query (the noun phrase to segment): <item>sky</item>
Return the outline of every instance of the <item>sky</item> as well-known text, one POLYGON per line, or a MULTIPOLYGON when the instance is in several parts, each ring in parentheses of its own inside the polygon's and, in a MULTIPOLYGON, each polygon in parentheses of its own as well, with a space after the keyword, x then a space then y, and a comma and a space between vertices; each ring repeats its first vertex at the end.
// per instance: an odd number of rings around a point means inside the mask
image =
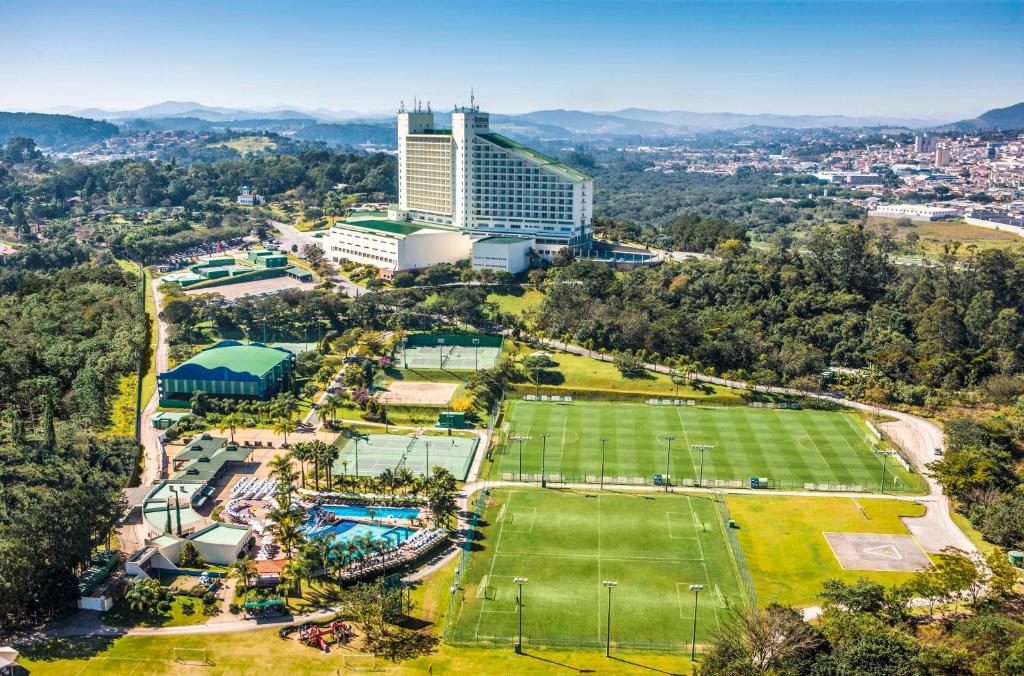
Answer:
POLYGON ((468 103, 471 87, 483 109, 507 114, 557 108, 608 111, 629 107, 707 112, 878 115, 954 120, 1024 100, 1024 2, 886 2, 832 1, 690 2, 682 0, 623 0, 465 1, 352 0, 275 2, 220 0, 108 1, 0 0, 0 110, 47 110, 61 106, 131 109, 170 100, 234 107, 390 111, 416 97, 441 110, 468 103))

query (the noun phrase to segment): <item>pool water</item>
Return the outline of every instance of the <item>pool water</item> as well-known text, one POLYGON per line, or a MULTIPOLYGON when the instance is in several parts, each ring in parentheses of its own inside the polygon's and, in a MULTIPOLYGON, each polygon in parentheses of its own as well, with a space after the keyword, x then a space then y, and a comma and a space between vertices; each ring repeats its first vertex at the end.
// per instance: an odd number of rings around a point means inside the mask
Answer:
MULTIPOLYGON (((320 508, 339 517, 353 517, 370 518, 369 507, 363 506, 337 505, 321 505, 320 508)), ((420 510, 416 508, 403 508, 373 507, 374 513, 374 518, 386 518, 390 517, 398 519, 414 519, 419 517, 420 510)))
POLYGON ((393 545, 397 545, 407 539, 415 530, 399 526, 394 527, 369 524, 348 520, 343 520, 333 525, 326 525, 310 529, 307 533, 308 538, 323 534, 332 534, 332 541, 346 543, 360 536, 368 536, 375 540, 385 539, 393 545))

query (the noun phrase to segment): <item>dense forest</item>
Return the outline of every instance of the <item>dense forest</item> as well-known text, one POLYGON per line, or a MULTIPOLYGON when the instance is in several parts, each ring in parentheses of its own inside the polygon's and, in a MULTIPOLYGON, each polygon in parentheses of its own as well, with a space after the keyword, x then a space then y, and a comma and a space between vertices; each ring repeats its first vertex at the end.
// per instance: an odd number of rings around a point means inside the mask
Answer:
POLYGON ((116 136, 119 132, 118 127, 107 122, 65 115, 55 115, 34 113, 0 112, 0 143, 4 143, 13 137, 30 137, 39 145, 56 150, 78 147, 116 136))
POLYGON ((0 270, 0 530, 0 626, 18 625, 42 612, 60 610, 78 594, 76 575, 88 565, 93 550, 107 540, 124 507, 121 492, 138 461, 138 447, 134 439, 98 439, 96 433, 110 424, 111 401, 122 378, 137 372, 146 341, 146 325, 141 306, 139 278, 115 264, 108 254, 96 256, 72 243, 50 246, 30 246, 2 259, 0 270))

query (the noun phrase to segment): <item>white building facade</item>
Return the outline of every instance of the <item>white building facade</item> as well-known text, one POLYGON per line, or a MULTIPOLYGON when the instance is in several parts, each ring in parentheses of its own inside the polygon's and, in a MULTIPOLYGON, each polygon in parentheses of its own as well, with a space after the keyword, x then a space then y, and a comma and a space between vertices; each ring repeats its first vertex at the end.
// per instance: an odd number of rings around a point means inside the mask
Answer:
POLYGON ((870 215, 893 218, 907 218, 920 221, 935 221, 943 219, 956 217, 960 215, 959 210, 953 208, 914 204, 891 204, 889 205, 881 205, 876 209, 871 211, 870 215))
POLYGON ((381 269, 383 276, 389 278, 394 272, 422 269, 442 263, 451 263, 471 257, 472 241, 468 235, 458 230, 390 220, 365 218, 360 220, 349 220, 336 223, 324 238, 325 255, 336 264, 346 260, 365 265, 372 265, 381 269))
POLYGON ((518 274, 528 269, 530 265, 530 253, 535 245, 535 240, 531 238, 500 236, 489 236, 474 240, 472 247, 472 265, 474 269, 484 269, 518 274))
POLYGON ((507 235, 533 237, 538 255, 549 256, 565 246, 586 248, 592 239, 593 179, 581 172, 490 130, 489 115, 474 107, 457 109, 451 115, 452 129, 435 128, 433 113, 428 110, 403 111, 398 114, 399 185, 398 216, 420 223, 449 225, 475 236, 507 235))

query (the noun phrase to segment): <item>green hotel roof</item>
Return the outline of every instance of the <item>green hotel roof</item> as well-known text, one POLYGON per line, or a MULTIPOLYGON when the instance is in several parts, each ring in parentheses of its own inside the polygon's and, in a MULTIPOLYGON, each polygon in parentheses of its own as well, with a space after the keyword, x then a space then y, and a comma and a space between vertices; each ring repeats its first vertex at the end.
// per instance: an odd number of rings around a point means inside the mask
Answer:
POLYGON ((416 233, 429 227, 424 225, 419 225, 407 222, 401 222, 382 219, 349 219, 336 224, 340 226, 351 226, 403 237, 416 233))
POLYGON ((478 136, 498 146, 522 157, 530 161, 541 165, 566 179, 574 182, 590 180, 590 176, 559 161, 502 135, 494 133, 485 133, 478 136))
POLYGON ((483 242, 495 244, 512 244, 521 243, 525 241, 528 241, 532 238, 513 236, 488 236, 476 241, 478 243, 483 242))
POLYGON ((259 377, 271 370, 283 361, 287 360, 291 357, 291 353, 284 350, 257 345, 229 345, 221 347, 215 346, 202 351, 171 371, 167 375, 173 377, 174 372, 183 367, 190 364, 200 366, 211 370, 223 367, 239 373, 247 373, 259 377))

